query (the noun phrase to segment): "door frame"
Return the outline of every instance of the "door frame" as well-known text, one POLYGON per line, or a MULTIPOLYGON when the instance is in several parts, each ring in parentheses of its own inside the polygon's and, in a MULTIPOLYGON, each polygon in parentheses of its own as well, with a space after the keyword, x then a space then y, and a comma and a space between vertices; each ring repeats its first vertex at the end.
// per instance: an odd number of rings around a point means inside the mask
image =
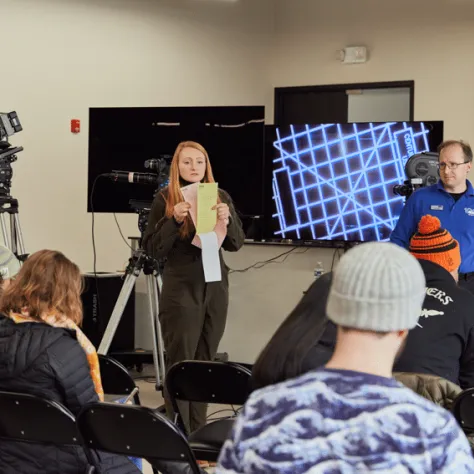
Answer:
POLYGON ((282 106, 283 98, 285 95, 297 92, 310 93, 333 92, 338 92, 342 90, 359 89, 379 89, 402 88, 408 88, 410 92, 410 121, 414 121, 414 93, 415 83, 413 79, 409 81, 398 81, 382 82, 362 83, 340 84, 329 84, 323 85, 301 86, 279 87, 274 89, 274 124, 279 125, 279 120, 282 115, 282 106))

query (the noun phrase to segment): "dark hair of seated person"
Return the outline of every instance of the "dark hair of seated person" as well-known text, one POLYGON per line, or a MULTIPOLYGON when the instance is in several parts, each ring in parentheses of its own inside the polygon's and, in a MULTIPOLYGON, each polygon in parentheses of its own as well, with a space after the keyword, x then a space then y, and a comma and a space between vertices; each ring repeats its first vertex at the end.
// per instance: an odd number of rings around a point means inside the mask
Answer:
MULTIPOLYGON (((312 283, 297 305, 277 330, 259 356, 252 369, 251 390, 255 390, 296 377, 323 365, 330 359, 334 347, 326 347, 321 339, 327 329, 331 330, 336 327, 327 328, 326 305, 332 280, 332 272, 323 275, 312 283)), ((330 341, 336 340, 331 334, 330 341)))

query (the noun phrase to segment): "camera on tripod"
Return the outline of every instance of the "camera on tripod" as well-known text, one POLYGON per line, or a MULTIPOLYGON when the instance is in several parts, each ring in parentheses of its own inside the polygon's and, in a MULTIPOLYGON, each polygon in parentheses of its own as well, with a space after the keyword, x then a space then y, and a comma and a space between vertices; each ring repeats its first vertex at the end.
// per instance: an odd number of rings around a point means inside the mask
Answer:
POLYGON ((439 169, 438 165, 439 161, 439 156, 437 153, 427 152, 423 152, 412 156, 407 161, 405 168, 405 173, 408 179, 401 184, 395 185, 393 189, 394 194, 405 197, 407 199, 419 188, 432 185, 437 183, 439 179, 439 169))
POLYGON ((0 113, 0 195, 5 196, 10 196, 11 184, 13 173, 11 163, 17 160, 16 154, 22 151, 24 147, 12 147, 10 143, 7 141, 8 137, 22 130, 22 127, 17 114, 15 111, 8 113, 0 113))
POLYGON ((26 260, 27 256, 26 252, 19 220, 19 205, 18 200, 13 198, 10 193, 13 174, 11 163, 17 160, 16 154, 22 151, 24 147, 14 147, 7 141, 8 137, 13 135, 23 129, 18 117, 17 113, 15 111, 8 113, 0 113, 0 226, 4 244, 22 261, 26 260), (6 221, 6 214, 8 214, 10 219, 9 230, 6 221))
MULTIPOLYGON (((169 176, 170 164, 172 159, 172 155, 160 155, 160 157, 146 160, 144 163, 144 167, 156 172, 154 173, 146 173, 114 170, 106 175, 115 182, 125 182, 139 184, 151 185, 156 187, 153 195, 156 195, 159 190, 167 185, 169 181, 169 176)), ((143 234, 147 226, 149 213, 151 208, 151 201, 140 201, 131 199, 129 202, 130 207, 139 215, 138 226, 141 234, 143 234)))

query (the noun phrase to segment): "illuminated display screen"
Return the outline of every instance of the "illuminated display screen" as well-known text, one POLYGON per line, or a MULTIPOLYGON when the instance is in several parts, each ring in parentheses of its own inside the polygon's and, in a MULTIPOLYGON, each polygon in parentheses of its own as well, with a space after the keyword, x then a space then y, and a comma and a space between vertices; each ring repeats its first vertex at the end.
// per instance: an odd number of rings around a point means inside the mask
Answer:
POLYGON ((387 240, 396 223, 405 199, 393 193, 393 185, 402 184, 406 178, 404 168, 409 156, 425 151, 435 151, 442 138, 432 124, 439 124, 443 122, 391 122, 380 123, 298 125, 276 128, 276 138, 273 144, 274 148, 272 187, 273 202, 272 219, 272 238, 304 240, 380 241, 387 240))

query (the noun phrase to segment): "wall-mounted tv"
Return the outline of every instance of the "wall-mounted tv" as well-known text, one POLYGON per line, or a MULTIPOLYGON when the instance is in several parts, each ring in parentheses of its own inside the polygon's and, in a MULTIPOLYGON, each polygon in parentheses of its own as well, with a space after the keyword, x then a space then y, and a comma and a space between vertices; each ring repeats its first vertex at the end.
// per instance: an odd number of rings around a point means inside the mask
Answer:
MULTIPOLYGON (((201 143, 209 153, 215 179, 221 187, 230 194, 241 217, 263 215, 264 114, 264 106, 202 106, 196 107, 167 107, 91 108, 89 114, 88 212, 91 211, 90 195, 95 178, 100 174, 118 170, 148 173, 143 163, 147 160, 173 154, 179 141, 192 140, 201 143)), ((102 179, 94 186, 93 207, 95 212, 134 212, 129 204, 130 199, 152 201, 156 187, 102 179)))
POLYGON ((443 139, 443 122, 404 122, 294 125, 275 128, 273 144, 271 197, 267 196, 267 206, 265 232, 266 240, 290 239, 300 241, 336 241, 355 242, 387 240, 397 221, 405 199, 392 191, 394 185, 403 183, 406 179, 404 167, 409 156, 426 151, 435 151, 443 139))

